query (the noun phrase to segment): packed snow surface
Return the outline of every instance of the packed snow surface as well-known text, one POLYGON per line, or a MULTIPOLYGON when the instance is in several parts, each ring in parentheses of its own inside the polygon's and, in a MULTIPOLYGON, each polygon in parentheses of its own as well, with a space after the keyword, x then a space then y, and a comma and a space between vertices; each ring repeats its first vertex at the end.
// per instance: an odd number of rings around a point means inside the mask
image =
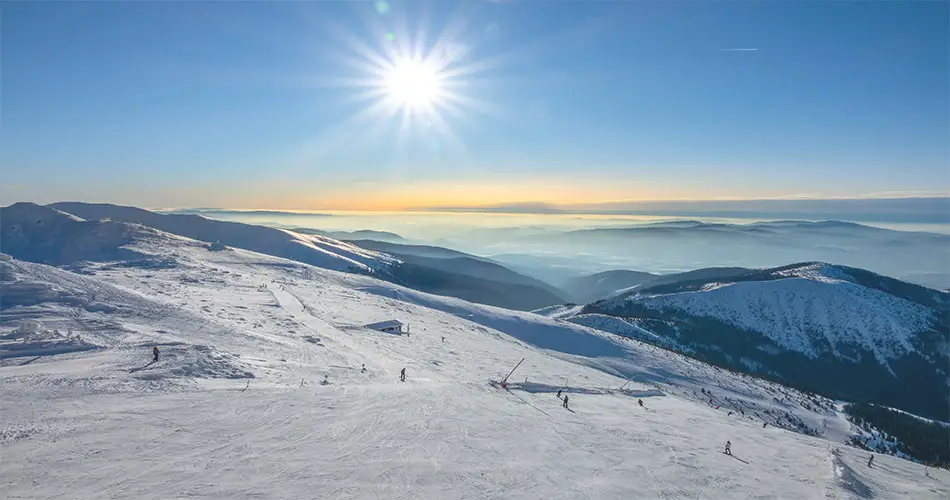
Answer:
POLYGON ((207 244, 171 238, 130 248, 145 257, 135 262, 86 264, 79 274, 41 265, 5 260, 4 282, 34 286, 43 300, 3 304, 0 335, 12 342, 34 327, 77 334, 92 350, 0 360, 0 490, 5 498, 61 499, 286 498, 482 499, 486 498, 721 499, 941 499, 950 494, 950 474, 893 457, 877 456, 873 469, 866 466, 867 453, 840 444, 849 427, 834 408, 806 409, 796 391, 711 367, 655 347, 537 314, 510 311, 421 293, 364 276, 349 275, 242 250, 209 252, 207 244), (764 423, 786 412, 823 431, 822 436, 808 436, 764 423), (396 336, 362 326, 394 318, 411 326, 411 335, 396 336), (488 381, 499 381, 523 358, 506 391, 488 381), (721 453, 726 440, 732 441, 733 457, 721 453), (556 395, 558 389, 570 399, 566 409, 556 395), (151 348, 159 346, 160 360, 153 363, 151 348), (409 377, 399 382, 402 367, 409 377))

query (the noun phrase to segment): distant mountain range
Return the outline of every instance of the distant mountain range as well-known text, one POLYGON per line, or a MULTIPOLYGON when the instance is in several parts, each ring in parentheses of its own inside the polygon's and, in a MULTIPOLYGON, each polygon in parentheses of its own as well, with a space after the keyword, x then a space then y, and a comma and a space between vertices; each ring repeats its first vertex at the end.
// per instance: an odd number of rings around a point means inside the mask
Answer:
POLYGON ((950 197, 935 197, 857 198, 845 199, 704 200, 631 201, 573 204, 568 205, 533 202, 472 207, 431 207, 430 210, 517 214, 559 214, 615 216, 627 215, 640 216, 713 218, 782 219, 814 220, 819 219, 840 219, 856 221, 950 223, 950 197))
POLYGON ((445 244, 482 255, 491 255, 494 260, 559 286, 577 276, 615 269, 629 269, 663 274, 699 268, 718 267, 774 267, 792 262, 825 261, 870 270, 929 287, 943 289, 950 287, 950 252, 950 235, 944 234, 893 230, 840 221, 785 221, 738 224, 711 223, 696 221, 674 221, 622 227, 612 226, 589 229, 561 230, 531 227, 472 231, 445 244))
POLYGON ((194 208, 190 209, 155 210, 156 213, 165 214, 200 215, 207 216, 238 216, 259 215, 282 217, 297 217, 303 215, 310 217, 332 217, 331 214, 307 212, 296 212, 273 210, 233 210, 217 208, 194 208))
POLYGON ((771 378, 793 386, 844 399, 887 405, 947 421, 950 411, 948 377, 950 370, 950 294, 897 280, 856 268, 819 263, 804 263, 768 269, 700 270, 643 284, 610 298, 591 303, 570 317, 571 321, 672 349, 728 368, 771 378))

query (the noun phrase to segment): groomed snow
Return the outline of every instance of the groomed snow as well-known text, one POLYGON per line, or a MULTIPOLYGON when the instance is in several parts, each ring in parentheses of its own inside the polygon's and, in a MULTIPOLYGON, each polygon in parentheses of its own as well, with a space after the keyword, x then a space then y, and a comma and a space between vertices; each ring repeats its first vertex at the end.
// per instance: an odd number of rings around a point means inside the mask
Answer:
MULTIPOLYGON (((424 294, 363 276, 348 275, 241 250, 211 252, 195 241, 172 239, 137 246, 134 251, 175 261, 167 266, 88 265, 89 277, 14 260, 16 280, 45 283, 77 299, 5 308, 4 314, 73 329, 98 347, 85 352, 2 360, 0 367, 0 490, 5 498, 131 499, 212 498, 371 498, 404 499, 520 498, 675 499, 946 498, 950 491, 950 472, 931 470, 927 478, 921 465, 882 455, 868 469, 866 453, 839 443, 761 424, 767 410, 789 412, 838 439, 848 428, 834 409, 805 410, 797 392, 724 371, 660 349, 554 319, 424 294), (371 331, 361 325, 396 317, 412 326, 409 337, 371 331), (489 379, 500 379, 522 358, 508 391, 489 386, 489 379), (550 391, 566 387, 570 411, 550 391), (92 301, 112 305, 115 310, 85 309, 92 301), (732 440, 735 458, 720 453, 726 440, 732 440), (151 347, 157 343, 163 355, 151 364, 151 347), (728 403, 747 410, 744 415, 726 413, 728 403), (407 382, 397 381, 401 368, 407 368, 407 382)), ((14 328, 0 317, 0 335, 14 328)))

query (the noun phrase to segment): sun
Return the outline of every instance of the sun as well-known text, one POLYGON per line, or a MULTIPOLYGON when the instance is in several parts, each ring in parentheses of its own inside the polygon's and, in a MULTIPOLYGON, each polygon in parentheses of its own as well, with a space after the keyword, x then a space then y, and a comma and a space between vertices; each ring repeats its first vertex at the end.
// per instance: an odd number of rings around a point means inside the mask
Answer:
POLYGON ((444 95, 442 81, 438 71, 423 60, 417 59, 404 58, 396 61, 384 72, 383 81, 388 98, 398 105, 411 110, 427 109, 439 103, 444 95))
POLYGON ((365 32, 354 32, 335 26, 327 26, 327 31, 338 44, 326 44, 327 62, 341 63, 337 74, 314 76, 317 85, 344 88, 352 93, 342 99, 353 104, 354 111, 307 144, 307 159, 321 157, 349 142, 348 138, 356 138, 365 143, 393 139, 399 155, 416 154, 416 148, 426 147, 432 155, 467 154, 468 148, 456 131, 474 124, 475 119, 485 117, 498 118, 505 114, 501 106, 471 94, 492 81, 491 72, 507 61, 505 54, 475 57, 475 46, 460 39, 468 23, 463 17, 452 18, 435 36, 424 22, 414 27, 407 24, 402 14, 394 16, 385 1, 375 3, 380 18, 369 23, 372 38, 364 38, 365 32))

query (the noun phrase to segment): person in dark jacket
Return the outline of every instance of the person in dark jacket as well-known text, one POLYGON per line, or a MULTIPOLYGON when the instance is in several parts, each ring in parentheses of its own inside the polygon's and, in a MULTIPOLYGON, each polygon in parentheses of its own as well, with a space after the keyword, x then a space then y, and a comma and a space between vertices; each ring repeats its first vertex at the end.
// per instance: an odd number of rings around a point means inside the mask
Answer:
POLYGON ((563 407, 567 409, 568 407, 568 395, 565 394, 563 398, 563 407))
POLYGON ((406 369, 404 368, 402 368, 400 374, 400 380, 404 382, 406 379, 406 369))
POLYGON ((159 350, 157 346, 153 346, 153 363, 159 361, 159 350))

